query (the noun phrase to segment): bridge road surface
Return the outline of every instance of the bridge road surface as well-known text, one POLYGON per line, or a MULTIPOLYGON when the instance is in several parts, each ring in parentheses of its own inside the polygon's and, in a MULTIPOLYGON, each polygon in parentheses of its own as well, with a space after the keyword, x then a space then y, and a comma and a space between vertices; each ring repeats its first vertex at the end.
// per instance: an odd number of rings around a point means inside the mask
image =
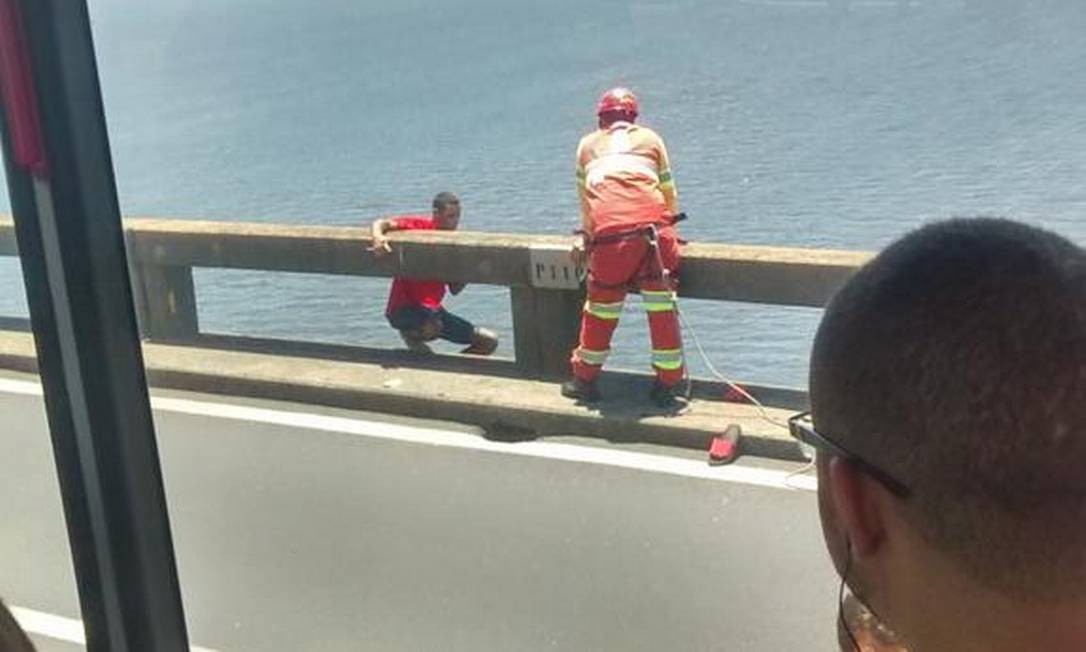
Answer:
MULTIPOLYGON (((836 581, 822 548, 813 492, 667 473, 668 468, 708 470, 694 453, 655 448, 642 469, 610 465, 630 450, 567 438, 553 457, 508 453, 522 444, 495 444, 496 450, 476 450, 471 442, 492 445, 465 426, 427 423, 302 405, 155 391, 155 417, 192 645, 219 651, 435 650, 440 651, 633 650, 642 651, 834 651, 836 581), (439 444, 364 435, 363 431, 431 433, 439 444)), ((0 593, 27 621, 42 652, 84 649, 48 615, 76 619, 79 612, 42 402, 35 377, 0 371, 0 593)))

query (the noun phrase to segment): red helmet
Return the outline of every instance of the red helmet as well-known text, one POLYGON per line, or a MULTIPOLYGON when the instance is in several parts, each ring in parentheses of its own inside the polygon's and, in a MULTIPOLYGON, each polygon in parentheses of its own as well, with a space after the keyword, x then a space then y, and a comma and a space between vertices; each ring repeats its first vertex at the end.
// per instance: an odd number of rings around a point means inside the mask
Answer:
POLYGON ((604 93, 600 98, 597 105, 597 115, 613 112, 622 112, 637 116, 639 112, 639 104, 637 99, 633 92, 627 88, 623 87, 616 87, 604 93))

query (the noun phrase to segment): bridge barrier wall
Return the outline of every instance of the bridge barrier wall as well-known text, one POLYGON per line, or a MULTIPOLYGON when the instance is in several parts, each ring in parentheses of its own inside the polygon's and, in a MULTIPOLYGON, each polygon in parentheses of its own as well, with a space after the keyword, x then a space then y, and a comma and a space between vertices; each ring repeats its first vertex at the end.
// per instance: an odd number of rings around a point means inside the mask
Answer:
MULTIPOLYGON (((452 282, 480 283, 510 287, 515 357, 518 367, 529 377, 556 377, 567 373, 567 356, 575 343, 583 294, 575 267, 567 256, 573 237, 475 232, 396 232, 389 235, 394 252, 380 257, 366 251, 371 241, 369 228, 309 226, 142 218, 124 220, 136 308, 143 338, 153 341, 180 343, 194 341, 201 332, 192 270, 197 267, 374 277, 439 278, 452 282)), ((684 244, 679 293, 683 297, 794 306, 820 307, 873 254, 866 252, 705 243, 684 244)), ((0 255, 17 255, 12 219, 0 217, 0 255)))

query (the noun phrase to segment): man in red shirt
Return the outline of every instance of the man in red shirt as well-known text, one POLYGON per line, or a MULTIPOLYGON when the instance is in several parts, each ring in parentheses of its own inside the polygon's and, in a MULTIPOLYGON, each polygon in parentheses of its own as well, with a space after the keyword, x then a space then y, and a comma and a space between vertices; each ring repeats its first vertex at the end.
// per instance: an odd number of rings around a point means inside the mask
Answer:
MULTIPOLYGON (((441 305, 447 289, 456 295, 464 288, 465 283, 448 283, 438 280, 423 280, 396 278, 392 284, 385 315, 391 325, 398 330, 409 349, 420 352, 431 352, 426 342, 439 338, 467 346, 461 353, 480 355, 491 355, 499 343, 495 332, 477 327, 466 320, 447 311, 441 305)), ((387 234, 392 231, 421 230, 457 230, 461 211, 459 199, 451 192, 441 192, 433 200, 432 215, 412 215, 376 220, 372 226, 372 245, 370 249, 377 256, 383 255, 392 251, 387 234)))

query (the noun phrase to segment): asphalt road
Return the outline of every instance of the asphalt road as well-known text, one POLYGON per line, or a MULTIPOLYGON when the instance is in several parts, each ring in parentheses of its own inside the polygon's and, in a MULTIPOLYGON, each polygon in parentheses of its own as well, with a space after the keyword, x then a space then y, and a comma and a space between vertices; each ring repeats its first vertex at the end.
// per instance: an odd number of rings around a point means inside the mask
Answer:
MULTIPOLYGON (((156 422, 192 644, 223 651, 382 650, 622 650, 833 651, 836 583, 822 547, 813 493, 636 468, 411 441, 157 409, 156 422)), ((79 613, 41 397, 0 390, 0 592, 9 604, 70 618, 79 613)), ((198 405, 227 403, 362 422, 384 421, 373 415, 295 405, 167 393, 198 405)), ((40 650, 67 652, 81 647, 37 634, 40 650)), ((466 427, 440 425, 462 440, 475 438, 466 427)), ((687 452, 651 451, 694 465, 687 452)), ((597 447, 586 450, 603 459, 618 449, 597 447)), ((33 381, 33 377, 2 374, 0 380, 33 381)))

